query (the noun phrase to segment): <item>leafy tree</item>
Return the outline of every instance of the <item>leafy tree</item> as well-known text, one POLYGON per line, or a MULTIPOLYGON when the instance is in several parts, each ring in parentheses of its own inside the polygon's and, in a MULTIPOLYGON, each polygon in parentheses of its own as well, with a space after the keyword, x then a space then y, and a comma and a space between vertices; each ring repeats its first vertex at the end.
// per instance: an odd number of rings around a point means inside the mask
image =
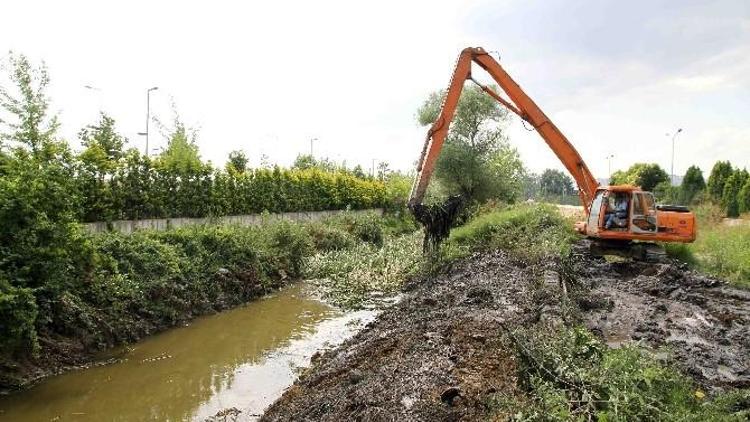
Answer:
MULTIPOLYGON (((523 170, 517 151, 508 145, 504 132, 504 127, 507 120, 507 112, 492 98, 477 87, 467 87, 463 91, 448 135, 439 159, 436 164, 435 179, 451 193, 463 195, 471 200, 482 201, 491 198, 497 198, 511 201, 516 199, 522 185, 521 177, 523 170)), ((438 118, 445 91, 431 93, 417 112, 417 121, 422 125, 430 125, 438 118)))
POLYGON ((228 161, 226 165, 227 171, 238 173, 244 173, 247 169, 248 161, 249 161, 247 157, 243 151, 236 150, 230 152, 228 157, 228 161))
POLYGON ((714 164, 708 180, 707 187, 708 192, 711 199, 720 204, 722 200, 725 184, 734 171, 730 161, 719 161, 714 164))
POLYGON ((377 164, 377 178, 382 181, 385 181, 388 176, 392 171, 389 167, 388 163, 384 161, 381 162, 377 164))
POLYGON ((738 198, 738 210, 740 214, 746 213, 750 212, 750 178, 748 178, 739 193, 738 198))
POLYGON ((352 172, 356 177, 361 178, 363 179, 367 177, 361 165, 356 165, 352 171, 352 172))
POLYGON ((315 157, 309 154, 299 154, 295 160, 292 166, 293 169, 298 169, 303 170, 315 168, 324 171, 333 172, 345 169, 345 165, 340 167, 334 162, 327 158, 316 159, 315 157))
POLYGON ((684 176, 680 187, 683 204, 689 204, 693 201, 697 194, 705 189, 706 185, 700 168, 696 166, 690 166, 684 176))
POLYGON ((189 174, 201 171, 206 167, 201 160, 196 140, 197 135, 195 131, 188 129, 177 117, 174 122, 174 127, 168 137, 168 141, 167 148, 162 151, 157 160, 158 166, 175 172, 179 174, 189 174))
POLYGON ((115 207, 111 181, 124 156, 123 146, 126 140, 116 132, 114 119, 102 113, 98 124, 87 126, 79 132, 79 138, 85 148, 78 156, 78 175, 77 180, 82 201, 82 218, 87 221, 98 219, 110 220, 115 218, 114 211, 115 207))
POLYGON ((49 99, 45 93, 50 81, 46 67, 43 62, 40 66, 33 66, 26 56, 11 53, 9 57, 10 65, 9 79, 14 89, 10 90, 5 87, 0 87, 0 109, 5 112, 0 117, 0 123, 7 128, 0 136, 0 147, 3 141, 10 141, 19 143, 35 153, 40 151, 45 143, 54 140, 54 135, 59 125, 56 116, 49 114, 49 99))
POLYGON ((573 193, 573 181, 567 174, 559 170, 551 169, 546 169, 542 174, 540 178, 540 188, 544 194, 558 195, 569 194, 573 193))
POLYGON ((653 192, 658 202, 662 203, 673 204, 680 204, 684 203, 683 196, 679 187, 674 186, 668 181, 664 181, 666 182, 661 182, 654 187, 653 192))
POLYGON ((738 217, 740 213, 740 207, 739 196, 740 192, 749 178, 750 176, 747 171, 743 169, 744 170, 735 170, 731 176, 727 180, 724 186, 724 191, 722 197, 722 206, 725 210, 728 217, 738 217))
POLYGON ((644 190, 649 191, 653 191, 656 186, 660 183, 669 181, 669 176, 658 164, 652 163, 636 163, 630 167, 627 171, 617 171, 612 174, 611 180, 611 184, 629 184, 639 186, 644 190))
POLYGON ((541 177, 539 174, 531 172, 525 172, 522 177, 522 182, 523 198, 528 199, 537 198, 541 192, 540 185, 541 177))

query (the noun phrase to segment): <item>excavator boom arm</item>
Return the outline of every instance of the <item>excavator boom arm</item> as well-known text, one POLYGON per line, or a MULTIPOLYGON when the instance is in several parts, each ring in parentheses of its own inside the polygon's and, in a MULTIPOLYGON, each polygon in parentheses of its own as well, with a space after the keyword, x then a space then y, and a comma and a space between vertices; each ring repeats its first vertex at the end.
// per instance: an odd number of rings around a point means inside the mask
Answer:
POLYGON ((458 60, 439 115, 429 130, 419 162, 409 202, 410 206, 420 203, 423 199, 441 149, 447 135, 449 127, 455 113, 464 83, 468 79, 480 86, 484 91, 534 127, 577 182, 580 199, 588 216, 589 211, 598 183, 575 148, 561 132, 490 54, 481 48, 466 48, 461 53, 458 60), (475 63, 486 71, 506 94, 511 101, 506 100, 488 87, 478 83, 471 77, 471 63, 475 63))

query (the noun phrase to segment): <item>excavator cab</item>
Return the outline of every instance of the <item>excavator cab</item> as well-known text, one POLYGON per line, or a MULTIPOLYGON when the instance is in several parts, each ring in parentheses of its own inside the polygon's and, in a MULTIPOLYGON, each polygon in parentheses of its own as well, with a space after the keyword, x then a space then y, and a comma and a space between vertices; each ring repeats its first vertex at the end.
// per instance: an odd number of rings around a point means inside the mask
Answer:
POLYGON ((578 231, 592 238, 615 241, 623 241, 628 242, 633 240, 648 241, 663 241, 692 242, 695 237, 695 217, 686 207, 657 205, 653 194, 631 185, 620 185, 618 186, 601 186, 597 189, 586 221, 576 225, 578 231))

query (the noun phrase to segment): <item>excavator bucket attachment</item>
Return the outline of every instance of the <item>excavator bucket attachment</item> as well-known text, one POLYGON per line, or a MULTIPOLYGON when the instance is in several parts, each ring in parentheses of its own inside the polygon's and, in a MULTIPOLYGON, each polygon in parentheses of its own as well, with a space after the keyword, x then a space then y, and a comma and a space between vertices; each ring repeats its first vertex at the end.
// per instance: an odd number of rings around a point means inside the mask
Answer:
POLYGON ((443 204, 428 205, 417 203, 410 206, 411 211, 415 217, 424 227, 425 234, 423 242, 423 252, 427 254, 436 251, 442 241, 448 237, 451 228, 455 222, 465 203, 464 197, 459 196, 452 196, 446 200, 443 204))

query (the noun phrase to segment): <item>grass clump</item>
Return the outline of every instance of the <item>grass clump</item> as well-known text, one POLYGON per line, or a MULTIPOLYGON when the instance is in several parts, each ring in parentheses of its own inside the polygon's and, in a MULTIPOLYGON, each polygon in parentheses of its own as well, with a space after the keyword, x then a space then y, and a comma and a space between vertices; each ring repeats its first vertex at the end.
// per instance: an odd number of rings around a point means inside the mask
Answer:
POLYGON ((386 237, 381 247, 371 243, 360 243, 352 248, 335 250, 310 257, 307 261, 305 276, 314 280, 326 290, 328 298, 339 305, 347 307, 359 307, 375 293, 389 294, 398 292, 408 277, 420 269, 422 261, 421 248, 421 235, 415 232, 408 235, 386 237))
POLYGON ((444 250, 445 256, 449 259, 464 256, 477 250, 498 249, 506 250, 519 259, 534 262, 553 256, 567 255, 570 251, 570 245, 575 241, 576 236, 569 222, 553 206, 541 204, 519 204, 502 209, 490 211, 479 215, 462 226, 453 230, 444 250))
POLYGON ((695 420, 745 420, 750 414, 748 407, 748 391, 734 392, 711 400, 687 378, 643 349, 635 346, 610 349, 585 328, 571 328, 558 331, 537 329, 513 333, 519 356, 519 383, 531 399, 523 402, 503 400, 497 402, 498 411, 504 413, 513 412, 515 420, 557 420, 561 421, 580 420, 624 421, 629 420, 695 420))
POLYGON ((709 203, 696 206, 694 210, 698 221, 696 242, 689 244, 664 244, 665 248, 668 254, 700 270, 724 279, 740 287, 750 288, 750 225, 736 225, 732 226, 723 224, 722 211, 718 206, 709 203))

